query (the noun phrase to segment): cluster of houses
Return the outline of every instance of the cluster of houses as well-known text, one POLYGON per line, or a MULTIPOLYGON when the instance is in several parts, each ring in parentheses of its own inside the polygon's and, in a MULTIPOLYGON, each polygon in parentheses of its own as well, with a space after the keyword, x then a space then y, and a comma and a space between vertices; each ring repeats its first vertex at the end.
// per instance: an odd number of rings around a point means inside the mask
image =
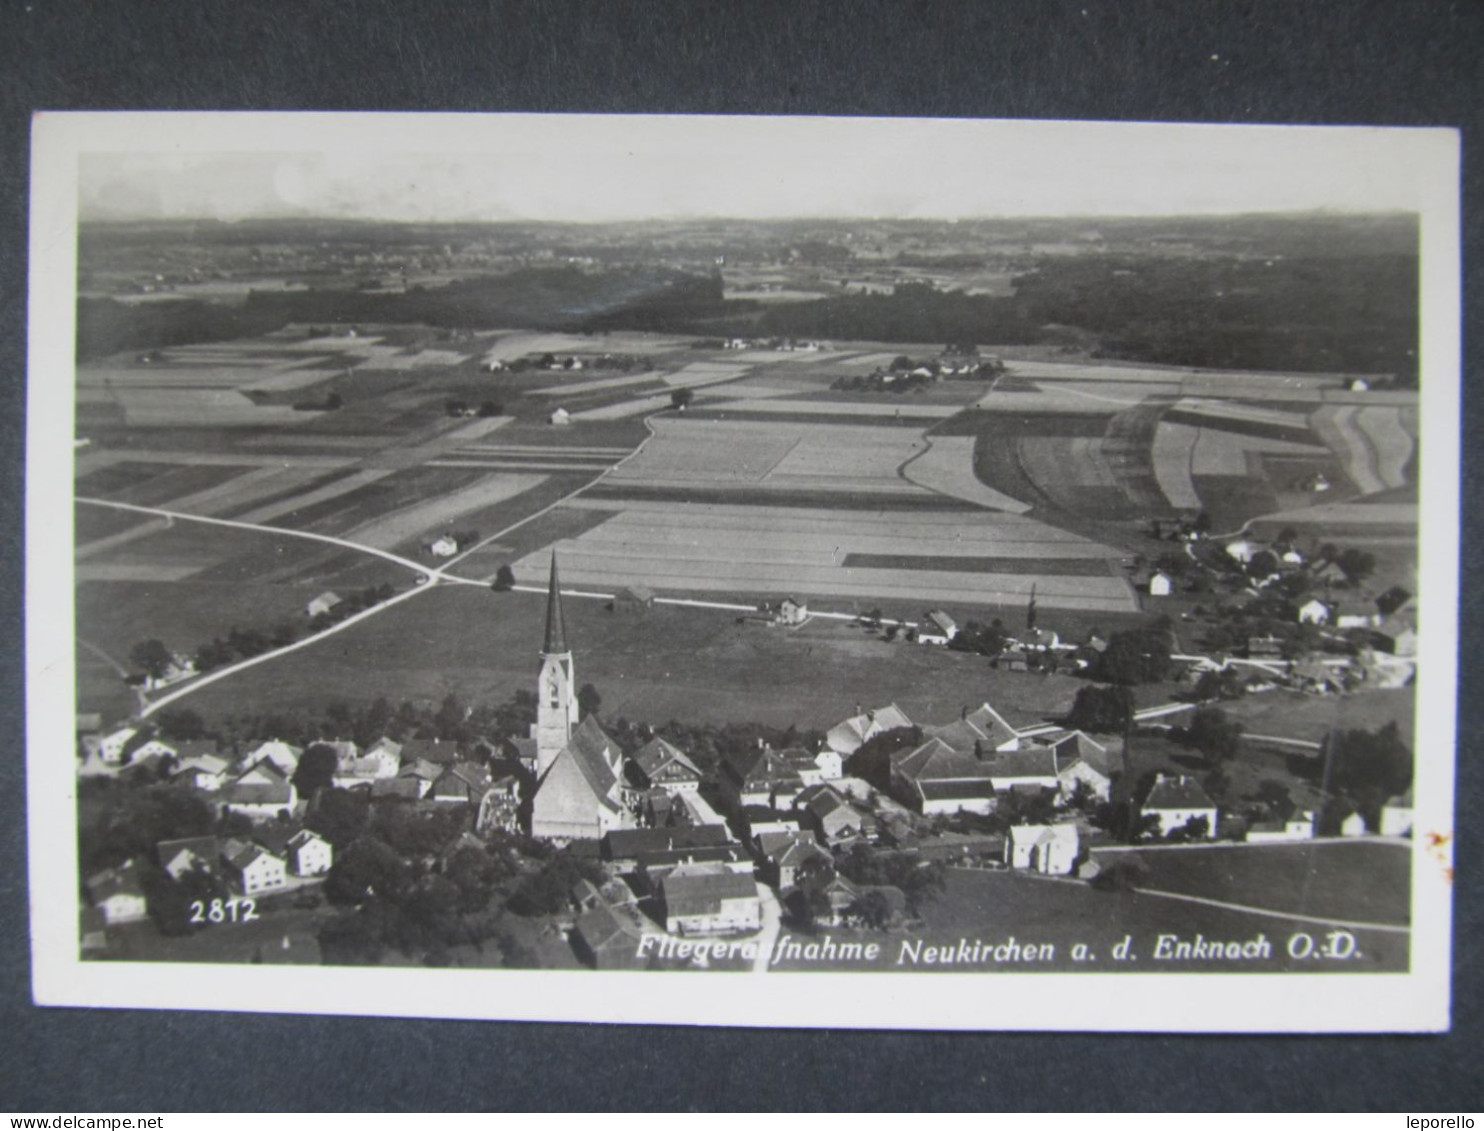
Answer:
MULTIPOLYGON (((239 755, 219 750, 215 742, 166 740, 132 724, 103 733, 92 717, 79 719, 85 773, 140 773, 194 790, 221 816, 233 814, 248 818, 252 830, 234 838, 205 837, 159 843, 159 867, 174 880, 193 868, 202 867, 241 895, 252 896, 282 890, 325 875, 333 864, 333 845, 303 824, 312 804, 300 796, 293 779, 306 750, 279 740, 267 740, 239 755)), ((493 777, 483 765, 461 759, 455 744, 411 739, 400 742, 384 737, 363 748, 348 740, 329 740, 314 744, 334 754, 332 785, 378 798, 391 797, 429 808, 466 804, 475 832, 518 827, 519 786, 514 776, 493 777)), ((132 861, 85 878, 85 889, 107 925, 142 918, 147 910, 137 868, 132 861)))

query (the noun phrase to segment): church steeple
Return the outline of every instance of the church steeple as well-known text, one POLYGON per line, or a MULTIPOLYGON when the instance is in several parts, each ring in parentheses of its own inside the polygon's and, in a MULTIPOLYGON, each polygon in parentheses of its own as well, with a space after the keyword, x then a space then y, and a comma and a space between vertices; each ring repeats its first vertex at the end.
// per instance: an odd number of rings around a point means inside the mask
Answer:
POLYGON ((531 730, 537 743, 537 774, 540 779, 567 746, 578 720, 574 667, 562 609, 556 555, 553 550, 549 579, 546 624, 538 686, 537 720, 531 730))
POLYGON ((545 656, 563 655, 569 652, 566 640, 566 629, 561 600, 556 552, 552 552, 550 567, 544 644, 541 652, 545 656))

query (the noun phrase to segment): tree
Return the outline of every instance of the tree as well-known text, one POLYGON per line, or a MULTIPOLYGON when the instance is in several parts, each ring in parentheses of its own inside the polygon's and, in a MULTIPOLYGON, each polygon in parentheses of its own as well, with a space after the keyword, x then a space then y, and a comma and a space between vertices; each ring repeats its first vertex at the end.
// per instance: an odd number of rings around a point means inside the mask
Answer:
POLYGON ((883 731, 864 742, 846 761, 846 770, 850 775, 861 778, 883 792, 888 790, 890 785, 890 757, 892 753, 920 745, 923 740, 923 733, 920 728, 913 726, 883 731))
POLYGON ((369 799, 362 793, 333 788, 320 791, 312 812, 306 820, 306 826, 328 839, 338 851, 351 844, 360 834, 367 822, 369 813, 369 799))
POLYGON ((334 861, 324 886, 325 897, 333 904, 358 904, 374 896, 395 901, 403 894, 411 881, 411 868, 391 847, 371 837, 360 837, 343 850, 336 853, 334 861))
POLYGON ((1210 827, 1208 818, 1204 816, 1192 816, 1183 825, 1170 831, 1167 838, 1170 842, 1175 843, 1204 839, 1209 835, 1210 827))
POLYGON ((670 399, 672 407, 682 411, 690 405, 694 398, 694 391, 689 388, 679 388, 672 391, 670 399))
POLYGON ((1161 681, 1168 676, 1171 665, 1171 644, 1169 627, 1157 623, 1149 626, 1114 633, 1098 660, 1098 676, 1108 682, 1127 685, 1161 681))
POLYGON ((1412 595, 1409 591, 1400 586, 1393 586, 1376 598, 1376 606, 1383 617, 1389 616, 1411 599, 1412 595))
POLYGON ((333 748, 323 743, 313 743, 304 751, 292 777, 292 782, 300 797, 309 798, 333 785, 333 779, 338 766, 338 756, 333 748))
POLYGON ((1336 559, 1336 563, 1351 583, 1358 584, 1373 573, 1376 565, 1376 559, 1372 553, 1351 547, 1342 551, 1336 559))
POLYGON ((890 918, 890 905, 885 895, 879 890, 871 890, 856 898, 846 909, 846 915, 869 929, 880 930, 886 926, 890 918))
POLYGON ((1193 713, 1189 725, 1178 732, 1179 740, 1199 750, 1210 762, 1219 763, 1231 760, 1238 752, 1243 729, 1242 724, 1231 718, 1218 707, 1201 707, 1193 713))
POLYGON ((497 571, 496 575, 491 587, 495 592, 502 592, 511 590, 517 582, 510 564, 502 564, 497 571))
POLYGON ((161 735, 168 740, 177 741, 189 741, 202 738, 205 733, 205 724, 201 716, 195 711, 188 708, 176 708, 160 712, 157 718, 161 735))
POLYGON ((1090 685, 1079 689, 1067 721, 1069 726, 1088 731, 1102 733, 1115 733, 1123 731, 1130 724, 1135 708, 1135 697, 1131 688, 1124 686, 1109 687, 1090 685))
POLYGON ((1233 700, 1243 697, 1247 691, 1243 676, 1233 668, 1225 668, 1219 671, 1205 671, 1198 679, 1193 689, 1193 695, 1198 701, 1225 700, 1233 700))
POLYGON ((580 717, 598 714, 602 701, 601 695, 592 683, 585 683, 579 689, 577 695, 577 701, 580 717))
POLYGON ((138 643, 131 649, 130 658, 134 666, 152 679, 158 680, 170 670, 174 663, 174 657, 167 647, 158 639, 148 639, 138 643))
POLYGON ((506 903, 509 910, 519 915, 530 916, 556 913, 566 907, 569 893, 574 885, 584 879, 594 883, 603 883, 604 873, 597 861, 580 858, 563 851, 552 856, 540 870, 527 876, 506 903))
POLYGON ((490 400, 485 400, 480 405, 478 411, 478 416, 482 418, 487 418, 499 416, 503 413, 504 407, 501 403, 490 400))
POLYGON ((1247 564, 1247 569, 1249 576, 1260 579, 1271 576, 1279 571, 1280 561, 1276 554, 1264 548, 1253 555, 1247 564))
POLYGON ((1412 752, 1403 740, 1397 722, 1389 722, 1375 732, 1360 730, 1332 731, 1324 743, 1329 787, 1347 797, 1374 828, 1381 807, 1388 798, 1406 790, 1412 782, 1413 768, 1412 752))

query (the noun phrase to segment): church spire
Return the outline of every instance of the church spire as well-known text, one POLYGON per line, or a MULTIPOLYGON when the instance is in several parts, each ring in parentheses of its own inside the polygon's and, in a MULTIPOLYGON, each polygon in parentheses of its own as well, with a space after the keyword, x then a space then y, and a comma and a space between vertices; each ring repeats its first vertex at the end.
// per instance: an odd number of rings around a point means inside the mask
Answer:
POLYGON ((562 609, 556 553, 553 549, 551 560, 548 593, 548 600, 543 655, 560 655, 568 652, 564 617, 562 609))

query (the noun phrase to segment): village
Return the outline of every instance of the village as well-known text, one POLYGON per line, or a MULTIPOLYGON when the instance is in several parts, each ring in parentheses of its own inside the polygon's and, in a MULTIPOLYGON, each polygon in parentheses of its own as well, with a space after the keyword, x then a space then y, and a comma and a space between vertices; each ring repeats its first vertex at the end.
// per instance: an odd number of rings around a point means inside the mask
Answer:
MULTIPOLYGON (((345 952, 343 924, 390 900, 424 922, 416 942, 402 936, 403 958, 441 956, 479 937, 502 871, 538 928, 533 945, 504 935, 504 965, 578 963, 603 970, 670 967, 767 968, 781 929, 807 941, 828 930, 860 938, 916 938, 925 904, 942 896, 948 870, 1061 879, 1105 892, 1139 887, 1151 854, 1180 847, 1405 842, 1412 830, 1410 789, 1376 796, 1369 780, 1304 809, 1279 786, 1243 800, 1223 784, 1241 734, 1216 704, 1277 689, 1323 697, 1405 685, 1415 675, 1415 602, 1394 592, 1367 614, 1336 596, 1354 577, 1314 578, 1298 551, 1241 540, 1212 545, 1221 570, 1239 569, 1255 603, 1279 591, 1325 592, 1292 608, 1292 630, 1234 637, 1232 650, 1193 655, 1171 650, 1158 629, 1069 642, 1041 622, 1033 589, 1022 628, 958 622, 940 608, 907 625, 871 612, 858 620, 915 647, 965 649, 1027 676, 1059 667, 1128 683, 1113 667, 1133 645, 1137 661, 1169 664, 1189 691, 1183 701, 1137 710, 1119 687, 1088 683, 1065 722, 1015 728, 988 702, 965 704, 956 719, 912 719, 895 704, 853 709, 822 734, 757 736, 705 757, 645 724, 621 720, 620 739, 581 703, 555 555, 551 556, 537 693, 525 699, 526 734, 505 721, 480 733, 423 737, 401 719, 364 744, 341 734, 297 745, 274 737, 228 750, 203 734, 183 738, 145 720, 106 729, 99 718, 79 718, 81 780, 112 791, 83 844, 100 840, 109 865, 84 873, 83 954, 94 958, 151 956, 153 943, 196 933, 225 941, 238 926, 257 940, 241 961, 315 963, 345 952), (1163 732, 1184 736, 1209 769, 1129 774, 1128 752, 1163 732)), ((788 598, 758 608, 759 630, 789 632, 810 622, 808 604, 788 598)), ((613 598, 613 616, 642 619, 655 605, 652 591, 626 589, 613 598)), ((160 689, 192 674, 189 657, 169 658, 149 681, 160 689)), ((1152 601, 1173 596, 1172 572, 1154 567, 1143 584, 1152 601)), ((397 948, 386 937, 362 941, 358 962, 397 948)), ((324 619, 340 599, 329 592, 312 601, 305 616, 324 619)), ((1203 536, 1181 528, 1172 537, 1205 551, 1203 536)))

